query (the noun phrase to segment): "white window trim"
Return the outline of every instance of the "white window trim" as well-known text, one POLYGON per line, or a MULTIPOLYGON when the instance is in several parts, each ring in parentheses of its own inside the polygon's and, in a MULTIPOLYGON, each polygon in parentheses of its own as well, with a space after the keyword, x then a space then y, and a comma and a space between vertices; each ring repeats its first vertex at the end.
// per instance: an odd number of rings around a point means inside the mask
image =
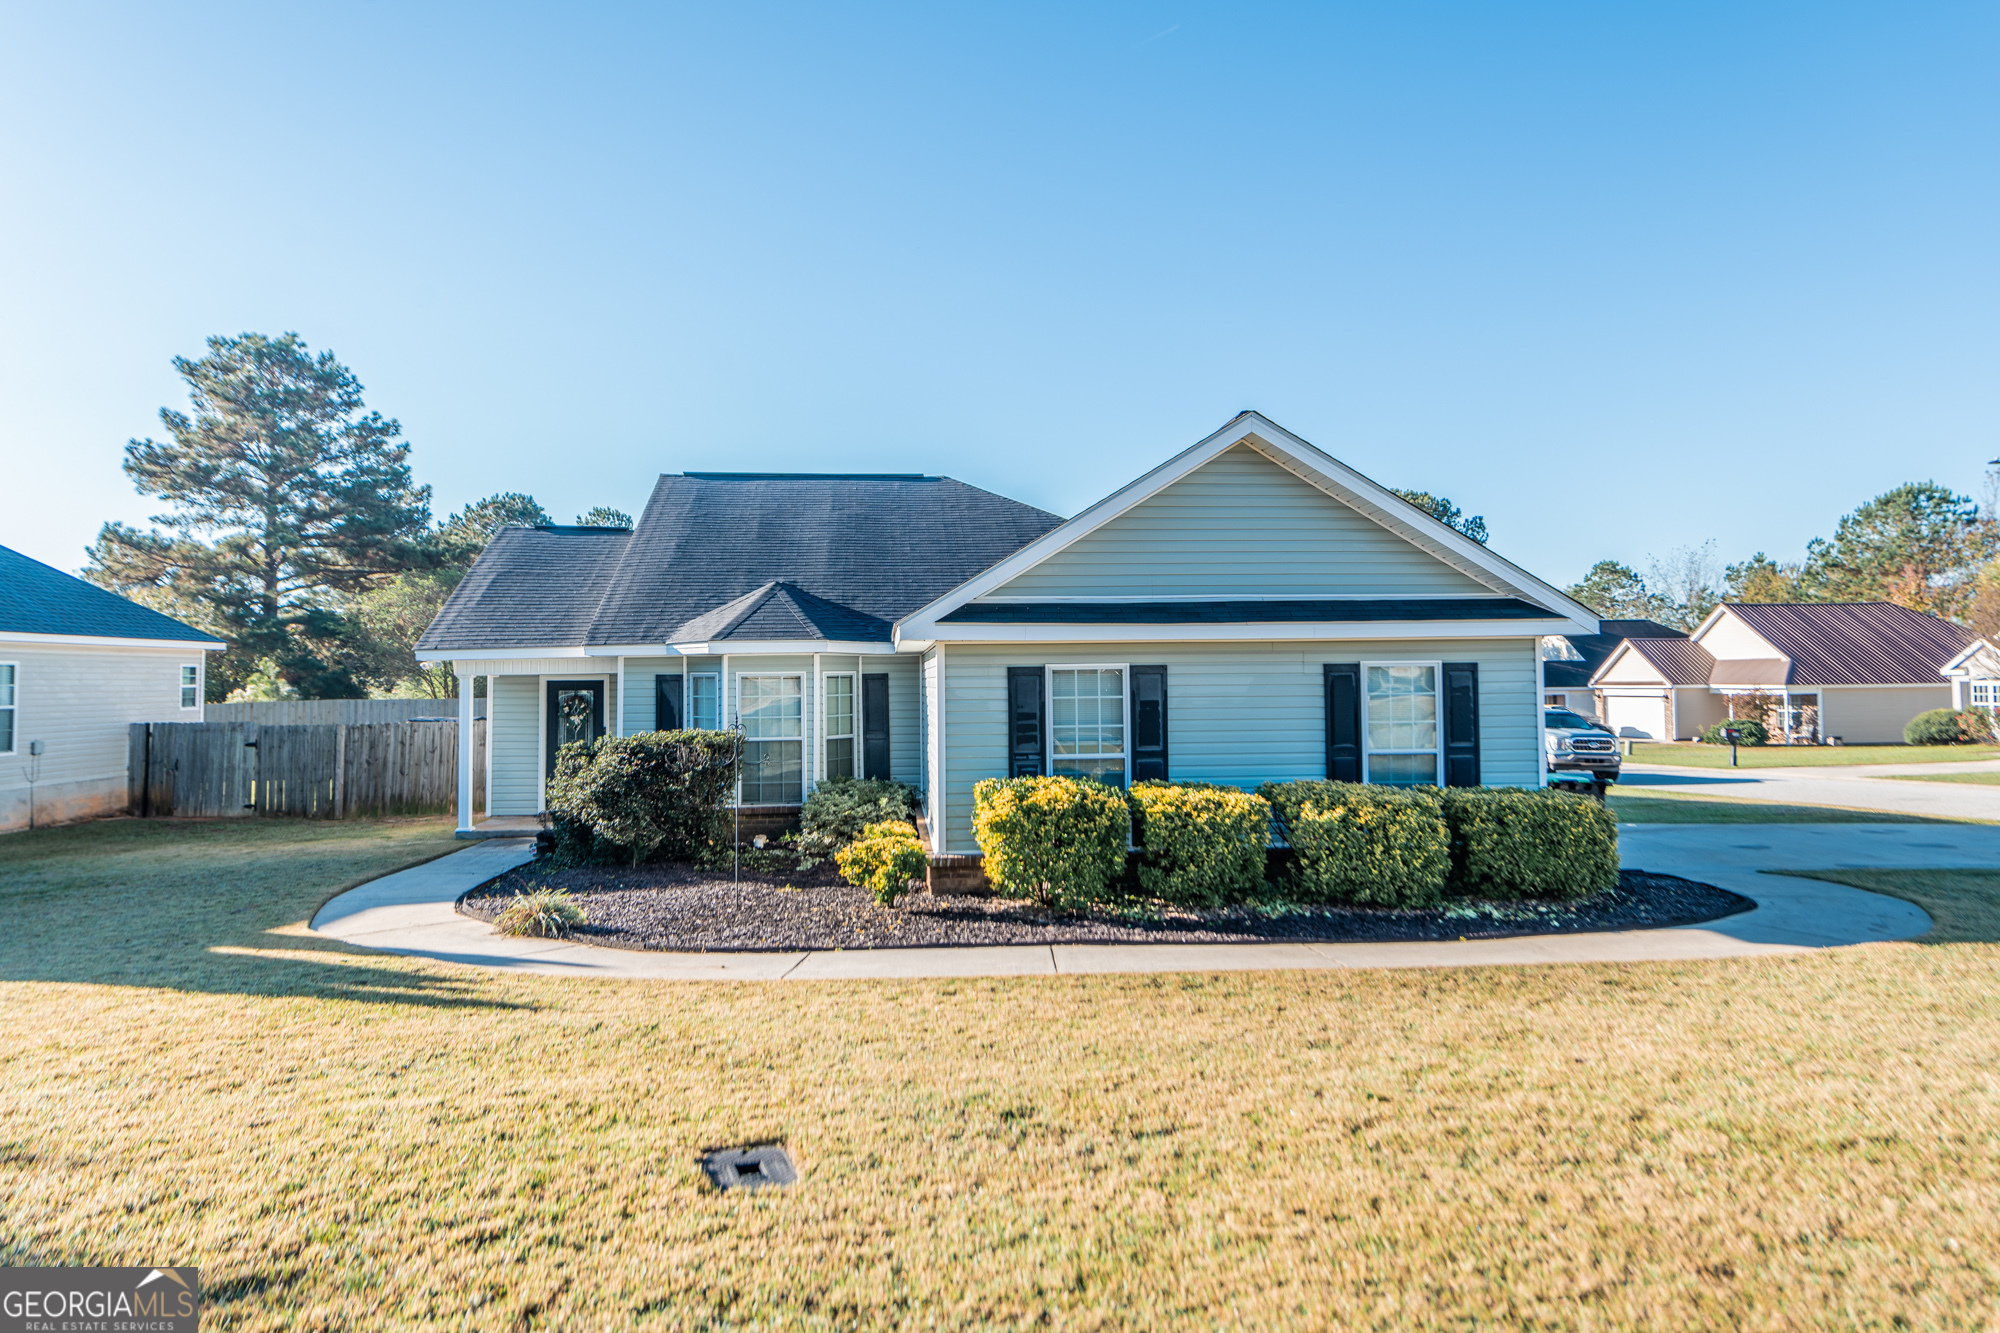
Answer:
MULTIPOLYGON (((820 707, 821 711, 820 744, 820 778, 831 776, 827 748, 834 739, 849 739, 853 747, 850 768, 856 770, 860 769, 860 721, 859 673, 852 671, 827 671, 820 676, 820 707), (827 682, 843 678, 849 680, 850 730, 842 736, 832 734, 827 705, 831 697, 827 682)), ((849 776, 859 776, 857 771, 849 776)))
MULTIPOLYGON (((1124 790, 1131 790, 1132 740, 1132 723, 1130 703, 1131 682, 1129 663, 1073 663, 1060 662, 1044 664, 1044 706, 1046 713, 1043 728, 1044 750, 1044 773, 1055 776, 1056 753, 1054 747, 1054 706, 1053 673, 1059 670, 1118 670, 1125 685, 1120 697, 1122 731, 1123 735, 1124 790)), ((1071 759, 1089 758, 1093 756, 1066 756, 1071 759)))
POLYGON ((0 756, 12 756, 19 752, 21 727, 19 721, 19 701, 21 677, 20 662, 12 660, 0 660, 0 667, 13 668, 12 691, 12 700, 0 708, 12 713, 13 724, 8 749, 0 750, 0 756))
MULTIPOLYGON (((801 802, 808 789, 806 778, 807 768, 810 699, 806 685, 808 673, 793 671, 739 671, 734 674, 735 700, 734 716, 740 725, 743 714, 741 699, 743 681, 748 678, 797 680, 800 685, 800 735, 794 738, 780 737, 749 738, 746 730, 742 737, 742 743, 747 753, 748 744, 797 742, 801 747, 801 802)), ((743 781, 740 775, 737 790, 737 805, 743 805, 743 781)))
POLYGON ((718 715, 711 730, 727 730, 725 718, 721 715, 724 711, 723 691, 720 683, 722 674, 718 671, 688 671, 682 672, 682 705, 681 720, 684 729, 697 729, 692 711, 694 687, 692 682, 699 677, 716 681, 716 703, 718 715))
POLYGON ((192 669, 196 675, 193 684, 195 695, 192 705, 181 701, 180 708, 184 711, 193 711, 201 709, 203 702, 203 683, 200 663, 182 663, 179 667, 180 676, 177 680, 177 699, 185 698, 184 693, 189 687, 185 679, 184 673, 192 669))
MULTIPOLYGON (((1434 786, 1442 787, 1444 772, 1444 717, 1445 711, 1443 665, 1442 660, 1405 660, 1362 661, 1360 687, 1361 719, 1362 783, 1372 783, 1372 758, 1375 752, 1369 739, 1368 701, 1369 697, 1367 672, 1370 667, 1430 667, 1434 669, 1434 698, 1436 705, 1434 786)), ((1390 756, 1421 754, 1423 750, 1385 750, 1380 753, 1390 756)))

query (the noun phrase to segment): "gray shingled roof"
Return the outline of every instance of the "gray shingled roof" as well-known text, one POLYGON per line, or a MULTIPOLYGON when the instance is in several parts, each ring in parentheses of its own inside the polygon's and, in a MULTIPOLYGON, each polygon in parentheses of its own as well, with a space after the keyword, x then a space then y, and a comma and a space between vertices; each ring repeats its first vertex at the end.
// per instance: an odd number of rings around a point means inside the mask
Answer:
POLYGON ((1688 637, 1682 632, 1648 619, 1605 619, 1600 622, 1601 632, 1596 635, 1570 635, 1564 636, 1582 657, 1580 661, 1551 660, 1544 662, 1544 682, 1550 688, 1581 688, 1587 686, 1595 672, 1621 643, 1630 638, 1664 639, 1688 637))
POLYGON ((0 545, 0 633, 42 634, 220 644, 213 636, 0 545))
POLYGON ((663 474, 635 530, 552 528, 502 530, 417 645, 420 651, 440 653, 568 646, 791 638, 887 642, 890 625, 1062 523, 1057 516, 948 478, 910 475, 663 474))

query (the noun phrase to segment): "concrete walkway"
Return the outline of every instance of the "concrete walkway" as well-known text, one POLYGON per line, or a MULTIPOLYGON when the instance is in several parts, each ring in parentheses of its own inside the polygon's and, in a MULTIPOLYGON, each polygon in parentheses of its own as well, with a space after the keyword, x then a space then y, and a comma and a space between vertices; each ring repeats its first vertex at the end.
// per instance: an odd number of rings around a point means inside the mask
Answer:
POLYGON ((1726 887, 1756 900, 1758 909, 1698 927, 1437 943, 1088 944, 756 953, 652 953, 502 936, 454 909, 458 895, 531 858, 530 840, 492 840, 336 896, 314 916, 311 929, 334 938, 384 951, 529 974, 578 977, 743 980, 948 977, 1317 968, 1466 966, 1699 959, 1796 953, 1816 948, 1915 937, 1931 928, 1927 914, 1906 902, 1837 885, 1758 873, 1764 868, 1929 867, 2000 867, 2000 829, 1976 825, 1630 825, 1621 832, 1626 864, 1726 887))
POLYGON ((1837 806, 1940 818, 2000 821, 2000 786, 1893 780, 1892 775, 1917 775, 1950 772, 2000 772, 2000 762, 1954 764, 1866 765, 1853 768, 1821 767, 1750 769, 1704 768, 1643 764, 1626 764, 1615 791, 1643 792, 1646 788, 1663 788, 1687 795, 1711 795, 1779 804, 1837 806))

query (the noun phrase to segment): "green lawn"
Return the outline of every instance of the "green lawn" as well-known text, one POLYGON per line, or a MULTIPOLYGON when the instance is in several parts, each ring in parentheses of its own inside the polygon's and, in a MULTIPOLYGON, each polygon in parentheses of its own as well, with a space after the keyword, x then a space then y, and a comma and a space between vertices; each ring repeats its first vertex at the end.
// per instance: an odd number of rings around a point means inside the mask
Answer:
POLYGON ((1902 774, 1882 775, 1892 780, 1957 783, 1977 785, 2000 785, 2000 773, 1983 772, 1963 773, 1915 774, 1902 774))
MULTIPOLYGON (((2000 746, 1948 746, 1860 745, 1854 746, 1792 746, 1738 747, 1739 767, 1756 768, 1940 762, 1969 762, 2000 757, 2000 746)), ((1714 768, 1730 766, 1730 747, 1700 744, 1673 744, 1636 742, 1629 762, 1714 768)))
POLYGON ((2000 993, 1996 944, 1890 945, 1759 959, 1649 965, 815 983, 643 983, 515 976, 363 952, 302 934, 297 925, 338 886, 450 847, 442 821, 336 824, 118 822, 0 837, 0 1163, 0 1263, 199 1263, 215 1299, 207 1329, 1486 1328, 1989 1328, 2000 1296, 2000 993), (704 1147, 776 1138, 791 1145, 803 1179, 785 1192, 715 1196, 696 1169, 704 1147))
POLYGON ((1963 822, 1845 807, 1764 803, 1749 798, 1701 796, 1654 788, 1616 789, 1606 797, 1608 806, 1621 823, 1644 824, 1873 823, 1918 823, 1963 822))
POLYGON ((1848 885, 1916 903, 1933 918, 1934 928, 1920 939, 1925 944, 1956 943, 2000 944, 2000 870, 1978 869, 1839 869, 1777 872, 1848 885))

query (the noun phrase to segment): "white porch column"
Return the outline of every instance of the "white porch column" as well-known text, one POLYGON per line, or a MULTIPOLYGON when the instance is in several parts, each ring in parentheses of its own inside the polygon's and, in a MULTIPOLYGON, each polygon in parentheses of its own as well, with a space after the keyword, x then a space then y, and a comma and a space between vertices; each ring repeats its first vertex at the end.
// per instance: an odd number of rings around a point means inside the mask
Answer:
POLYGON ((461 671, 457 674, 458 696, 457 810, 458 814, 457 830, 460 835, 469 835, 473 829, 473 782, 474 676, 461 671))

